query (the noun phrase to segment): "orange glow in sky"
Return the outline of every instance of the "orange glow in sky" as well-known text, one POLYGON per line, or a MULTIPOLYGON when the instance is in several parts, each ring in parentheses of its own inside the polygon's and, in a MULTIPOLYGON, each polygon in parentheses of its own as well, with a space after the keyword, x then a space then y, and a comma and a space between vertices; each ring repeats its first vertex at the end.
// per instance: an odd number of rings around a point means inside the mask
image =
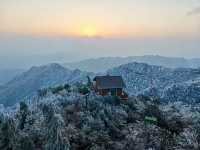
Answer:
POLYGON ((128 0, 119 1, 113 0, 104 1, 94 0, 83 0, 85 1, 75 0, 71 1, 65 0, 52 1, 46 0, 36 0, 32 1, 22 0, 0 0, 0 32, 16 32, 20 33, 43 34, 59 35, 82 36, 90 37, 103 36, 158 36, 175 34, 176 35, 181 35, 183 34, 188 35, 199 34, 200 30, 199 14, 189 13, 192 15, 187 15, 190 10, 191 12, 194 8, 198 8, 200 4, 195 0, 188 0, 176 1, 172 0, 168 1, 158 0, 142 0, 138 1, 128 0))

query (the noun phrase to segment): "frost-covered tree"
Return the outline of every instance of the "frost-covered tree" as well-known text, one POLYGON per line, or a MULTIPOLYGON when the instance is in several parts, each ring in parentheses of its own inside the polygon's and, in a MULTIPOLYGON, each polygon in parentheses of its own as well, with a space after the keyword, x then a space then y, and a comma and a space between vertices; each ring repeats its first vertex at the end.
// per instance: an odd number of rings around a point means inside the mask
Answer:
POLYGON ((19 122, 19 129, 22 130, 24 129, 25 124, 27 120, 27 117, 29 113, 28 107, 26 103, 24 102, 20 102, 20 107, 18 116, 19 122))
POLYGON ((126 101, 110 96, 99 96, 92 92, 87 95, 87 106, 86 103, 85 95, 80 94, 77 90, 73 90, 64 94, 60 92, 54 94, 49 92, 46 96, 36 96, 34 100, 36 100, 29 103, 21 102, 19 106, 12 110, 8 109, 3 110, 3 113, 0 118, 0 149, 5 150, 83 150, 101 150, 148 149, 157 149, 161 150, 170 149, 177 149, 186 150, 190 149, 199 150, 199 119, 200 105, 196 104, 195 106, 176 103, 163 104, 158 102, 156 98, 144 96, 130 97, 126 101), (158 123, 152 124, 145 124, 145 116, 153 117, 157 118, 158 123))
POLYGON ((61 115, 59 114, 55 114, 54 109, 52 105, 48 106, 49 105, 44 105, 42 110, 45 118, 45 129, 46 133, 45 137, 46 139, 46 143, 44 147, 44 149, 49 150, 69 150, 70 147, 69 144, 67 137, 65 137, 64 126, 64 121, 61 115))
POLYGON ((0 149, 3 150, 7 150, 11 149, 17 144, 16 141, 16 129, 15 124, 13 120, 13 119, 6 117, 2 115, 1 114, 0 121, 0 149))

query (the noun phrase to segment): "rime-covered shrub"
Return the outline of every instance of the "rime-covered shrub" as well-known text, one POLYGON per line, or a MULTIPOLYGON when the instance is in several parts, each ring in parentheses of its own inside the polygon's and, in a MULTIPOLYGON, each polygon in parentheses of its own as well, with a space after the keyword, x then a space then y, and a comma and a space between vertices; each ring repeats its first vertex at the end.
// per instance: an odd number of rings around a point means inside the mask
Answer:
POLYGON ((0 149, 5 150, 25 150, 29 149, 38 150, 105 150, 154 149, 182 149, 199 149, 199 133, 198 116, 200 108, 196 106, 194 107, 181 107, 177 104, 158 104, 155 99, 143 96, 135 97, 130 97, 126 101, 110 96, 103 97, 91 92, 86 95, 82 95, 72 90, 71 92, 63 95, 59 92, 55 94, 48 94, 44 97, 35 97, 39 99, 29 104, 22 102, 20 104, 13 113, 5 112, 0 118, 0 149), (157 118, 158 122, 157 124, 145 124, 144 120, 145 116, 153 117, 157 118))

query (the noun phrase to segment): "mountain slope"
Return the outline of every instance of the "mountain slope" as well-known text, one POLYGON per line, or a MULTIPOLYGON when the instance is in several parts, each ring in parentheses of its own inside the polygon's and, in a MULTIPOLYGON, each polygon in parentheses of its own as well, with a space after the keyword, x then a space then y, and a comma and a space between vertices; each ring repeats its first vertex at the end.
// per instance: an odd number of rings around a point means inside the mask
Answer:
POLYGON ((65 68, 57 64, 52 64, 48 65, 39 67, 32 67, 31 69, 7 83, 4 87, 0 89, 0 93, 1 97, 0 98, 0 103, 5 104, 3 105, 9 106, 15 104, 15 103, 20 101, 24 98, 34 95, 36 93, 38 89, 50 86, 53 86, 57 84, 72 83, 79 81, 85 80, 88 73, 77 70, 72 71, 65 68))
POLYGON ((158 96, 167 99, 168 101, 172 100, 176 101, 176 98, 181 99, 183 102, 186 92, 183 90, 189 88, 188 90, 194 86, 191 85, 193 85, 197 86, 195 89, 195 87, 187 93, 191 95, 187 98, 192 98, 192 94, 198 95, 199 93, 199 96, 193 96, 196 97, 196 101, 199 97, 200 99, 200 92, 196 93, 196 90, 193 90, 198 88, 198 84, 197 80, 198 81, 200 77, 200 69, 196 69, 184 68, 175 69, 167 68, 159 66, 153 66, 142 63, 128 63, 130 64, 122 65, 120 66, 110 70, 108 70, 108 73, 114 75, 121 75, 123 78, 125 82, 127 87, 127 91, 132 95, 144 94, 158 96), (171 92, 169 91, 174 92, 175 97, 171 96, 174 94, 168 94, 171 92), (179 93, 175 87, 180 87, 179 93), (170 89, 171 86, 171 91, 170 89))
POLYGON ((200 103, 200 80, 198 79, 188 82, 185 82, 180 84, 176 84, 169 87, 165 88, 163 94, 162 92, 161 98, 165 100, 167 102, 172 101, 170 102, 179 101, 186 102, 192 104, 200 103))
POLYGON ((16 76, 20 74, 25 70, 22 69, 1 69, 0 72, 0 85, 6 84, 6 83, 16 76))
POLYGON ((72 63, 65 63, 64 66, 71 69, 78 69, 91 72, 104 72, 109 69, 125 64, 133 62, 146 63, 150 65, 155 65, 167 67, 172 68, 196 68, 200 67, 200 59, 188 59, 172 57, 165 57, 159 56, 147 55, 145 56, 141 56, 121 57, 106 57, 94 59, 89 59, 78 62, 72 63))

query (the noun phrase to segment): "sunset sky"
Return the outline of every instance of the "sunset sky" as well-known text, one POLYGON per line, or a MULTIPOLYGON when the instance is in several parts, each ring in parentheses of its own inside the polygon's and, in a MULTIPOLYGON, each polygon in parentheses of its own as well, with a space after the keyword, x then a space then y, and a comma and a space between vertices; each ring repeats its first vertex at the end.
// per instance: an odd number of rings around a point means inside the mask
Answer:
POLYGON ((69 61, 77 60, 86 58, 86 55, 83 57, 77 57, 76 53, 83 52, 84 49, 86 53, 91 53, 87 57, 96 57, 103 53, 103 56, 106 56, 104 52, 108 52, 109 56, 113 55, 121 56, 122 51, 118 50, 114 50, 115 46, 115 40, 126 53, 126 55, 136 55, 155 54, 173 56, 195 57, 200 54, 200 47, 198 42, 200 38, 200 0, 115 0, 0 0, 0 45, 0 52, 3 56, 7 56, 13 52, 22 53, 27 56, 31 53, 42 55, 47 52, 58 53, 65 53, 66 57, 75 51, 77 52, 72 55, 78 58, 70 59, 69 61), (43 50, 49 38, 54 42, 54 50, 51 46, 50 50, 43 50), (58 37, 67 37, 66 42, 71 44, 69 45, 59 46, 58 37), (36 44, 31 47, 25 46, 22 39, 26 39, 26 45, 33 43, 36 44), (81 41, 83 37, 92 39, 89 42, 81 41), (181 42, 185 42, 185 46, 181 47, 181 42), (83 43, 87 46, 81 49, 83 43), (96 52, 101 49, 102 53, 96 52), (159 43, 156 47, 154 43, 159 43), (34 47, 37 43, 39 47, 34 47), (74 46, 70 45, 74 42, 74 46), (13 43, 12 47, 9 43, 13 43), (76 50, 72 50, 75 46, 76 50), (132 42, 136 45, 131 45, 132 42), (93 51, 98 53, 96 55, 93 51), (69 42, 71 39, 73 42, 69 42), (187 44, 188 37, 189 39, 187 44))
POLYGON ((61 35, 84 36, 135 36, 133 37, 144 36, 183 35, 189 36, 199 34, 200 30, 200 26, 199 15, 190 12, 200 7, 200 0, 142 0, 138 1, 134 0, 55 0, 0 0, 0 20, 1 22, 0 31, 5 32, 12 32, 23 33, 40 34, 61 35))

